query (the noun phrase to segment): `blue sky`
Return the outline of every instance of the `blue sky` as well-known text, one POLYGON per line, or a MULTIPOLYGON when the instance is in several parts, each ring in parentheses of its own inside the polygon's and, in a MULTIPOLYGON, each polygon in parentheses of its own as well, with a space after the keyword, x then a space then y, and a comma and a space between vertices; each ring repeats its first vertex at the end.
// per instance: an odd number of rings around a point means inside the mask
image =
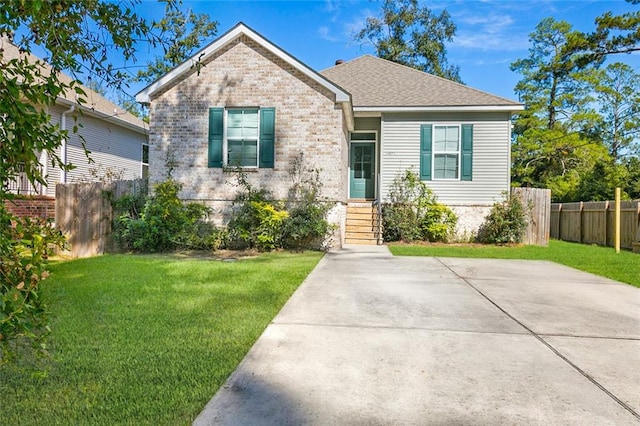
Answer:
MULTIPOLYGON (((427 2, 419 0, 421 5, 427 4, 435 12, 447 9, 457 27, 456 37, 447 45, 449 63, 460 66, 460 76, 466 85, 517 101, 513 88, 521 76, 509 70, 510 63, 528 56, 528 36, 542 19, 549 17, 565 20, 581 31, 594 30, 594 18, 608 11, 618 14, 640 8, 622 0, 447 0, 427 2)), ((286 1, 256 0, 241 0, 195 1, 183 0, 183 8, 209 14, 211 19, 219 22, 217 38, 239 22, 243 22, 275 44, 317 71, 333 66, 337 59, 349 60, 365 54, 374 54, 373 46, 354 42, 354 34, 364 26, 366 18, 380 13, 381 1, 371 0, 292 0, 286 1)), ((148 19, 160 19, 164 13, 164 5, 155 0, 142 0, 135 11, 148 19)), ((116 67, 128 66, 131 73, 158 53, 141 49, 136 63, 123 64, 116 56, 109 57, 116 67)), ((640 72, 640 53, 611 56, 611 61, 625 62, 640 72)), ((143 84, 130 85, 128 93, 134 95, 143 88, 143 84)), ((45 53, 37 49, 33 52, 44 57, 45 53)))
MULTIPOLYGON (((616 14, 639 8, 622 0, 611 1, 493 0, 428 1, 428 6, 436 11, 447 9, 457 27, 456 37, 448 45, 448 58, 451 63, 460 66, 462 80, 470 86, 515 100, 513 89, 520 76, 509 70, 509 63, 527 56, 529 46, 528 35, 542 19, 549 16, 567 21, 579 30, 588 31, 594 29, 594 18, 609 10, 616 14)), ((299 1, 184 1, 183 6, 198 12, 206 12, 219 23, 218 36, 241 21, 283 49, 314 69, 319 71, 333 65, 336 59, 348 60, 374 51, 370 45, 362 45, 353 40, 353 34, 363 26, 366 18, 378 13, 381 3, 377 1, 349 0, 299 1)), ((154 1, 144 0, 140 6, 140 12, 149 17, 160 17, 164 6, 154 1)), ((640 54, 612 56, 614 60, 627 63, 640 71, 640 54)), ((131 87, 132 94, 143 87, 131 87)))

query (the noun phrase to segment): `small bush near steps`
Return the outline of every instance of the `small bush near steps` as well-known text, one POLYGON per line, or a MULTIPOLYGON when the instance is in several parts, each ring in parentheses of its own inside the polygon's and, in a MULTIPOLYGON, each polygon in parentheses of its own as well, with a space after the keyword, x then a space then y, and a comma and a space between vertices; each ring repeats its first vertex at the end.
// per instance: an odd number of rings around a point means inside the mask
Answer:
POLYGON ((420 180, 418 175, 409 170, 396 176, 391 185, 389 195, 390 201, 383 206, 383 233, 385 241, 402 241, 406 242, 419 241, 446 242, 450 240, 453 235, 457 221, 456 215, 446 206, 437 202, 437 198, 424 182, 420 180))

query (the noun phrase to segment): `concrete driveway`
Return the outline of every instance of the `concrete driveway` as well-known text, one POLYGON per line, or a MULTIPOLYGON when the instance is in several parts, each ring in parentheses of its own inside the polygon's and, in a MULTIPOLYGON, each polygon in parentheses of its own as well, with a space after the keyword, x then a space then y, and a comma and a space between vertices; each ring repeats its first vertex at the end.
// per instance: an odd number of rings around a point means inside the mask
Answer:
POLYGON ((535 424, 617 425, 640 424, 640 289, 549 262, 509 260, 401 257, 392 257, 385 247, 351 247, 326 255, 261 336, 234 373, 193 423, 197 425, 296 425, 300 424, 323 425, 464 425, 535 424))

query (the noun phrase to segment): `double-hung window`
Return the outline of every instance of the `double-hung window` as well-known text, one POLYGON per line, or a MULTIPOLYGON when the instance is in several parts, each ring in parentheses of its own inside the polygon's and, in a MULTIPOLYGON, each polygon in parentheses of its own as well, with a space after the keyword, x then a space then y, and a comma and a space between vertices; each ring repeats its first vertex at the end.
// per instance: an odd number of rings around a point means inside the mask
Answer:
POLYGON ((473 165, 473 124, 425 124, 420 126, 420 180, 452 180, 471 181, 473 165))
POLYGON ((227 111, 226 144, 226 165, 234 167, 258 167, 258 142, 259 136, 258 129, 258 109, 230 109, 227 111))
POLYGON ((456 125, 447 125, 445 126, 435 125, 433 129, 433 179, 459 179, 460 136, 460 127, 456 125))
POLYGON ((270 168, 274 168, 275 140, 275 108, 251 107, 253 108, 209 108, 208 162, 208 167, 217 167, 270 168))

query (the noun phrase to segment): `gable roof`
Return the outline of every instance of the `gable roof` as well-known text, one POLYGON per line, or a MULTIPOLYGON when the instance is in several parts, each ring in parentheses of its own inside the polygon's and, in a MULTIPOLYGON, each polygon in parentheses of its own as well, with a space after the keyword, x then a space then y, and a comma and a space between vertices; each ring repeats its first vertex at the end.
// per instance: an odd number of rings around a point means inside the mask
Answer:
MULTIPOLYGON (((104 120, 114 122, 137 132, 146 134, 149 126, 144 121, 107 99, 103 96, 83 85, 79 85, 86 94, 83 99, 87 101, 78 107, 87 114, 94 115, 104 120)), ((1 61, 5 62, 23 57, 25 53, 20 52, 19 48, 14 44, 5 36, 0 37, 0 49, 2 49, 1 61)), ((77 97, 75 90, 68 90, 60 94, 55 102, 68 106, 74 105, 78 106, 77 97)), ((51 71, 51 67, 42 59, 33 54, 29 54, 28 59, 31 64, 41 64, 43 74, 48 76, 51 71)), ((68 84, 75 80, 70 76, 62 72, 57 76, 61 82, 68 84)))
POLYGON ((269 41, 241 22, 224 34, 199 51, 186 61, 176 67, 157 80, 140 91, 136 96, 137 101, 143 103, 149 103, 151 95, 190 71, 195 63, 201 62, 205 62, 207 58, 237 38, 242 35, 247 36, 262 47, 298 70, 303 74, 322 86, 335 94, 335 102, 350 103, 350 94, 340 87, 269 41))
POLYGON ((487 93, 419 70, 369 55, 365 55, 355 59, 321 71, 322 75, 351 92, 354 111, 426 111, 430 110, 447 111, 472 111, 476 110, 507 111, 515 111, 523 109, 523 105, 514 101, 487 93))

